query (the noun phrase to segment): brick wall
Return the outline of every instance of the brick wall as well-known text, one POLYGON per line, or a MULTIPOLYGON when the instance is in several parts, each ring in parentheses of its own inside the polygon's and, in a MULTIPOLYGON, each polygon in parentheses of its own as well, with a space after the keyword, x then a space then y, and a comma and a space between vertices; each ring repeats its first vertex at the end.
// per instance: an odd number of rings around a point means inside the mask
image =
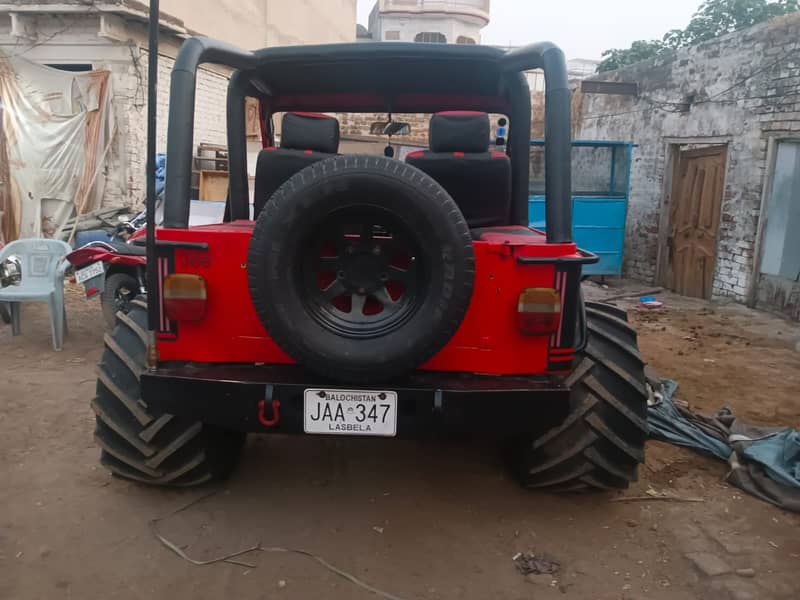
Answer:
MULTIPOLYGON (((139 205, 144 202, 145 188, 147 91, 146 86, 140 88, 137 67, 143 74, 146 82, 148 57, 146 51, 141 51, 141 57, 138 61, 138 68, 132 60, 129 72, 120 84, 126 86, 125 100, 118 99, 124 113, 121 125, 125 128, 127 141, 125 145, 128 156, 128 181, 129 203, 139 205)), ((226 105, 228 76, 202 68, 198 74, 195 101, 195 111, 193 144, 195 149, 199 143, 226 144, 226 105)), ((164 56, 159 56, 157 107, 157 152, 166 152, 170 76, 174 60, 164 56)))
POLYGON ((576 114, 576 136, 592 139, 624 139, 640 144, 634 151, 624 268, 627 275, 647 281, 654 281, 659 240, 659 225, 671 144, 704 142, 728 144, 728 159, 718 243, 718 255, 713 284, 713 294, 744 301, 753 282, 754 254, 769 137, 800 137, 800 12, 679 51, 661 59, 644 62, 603 76, 599 79, 639 82, 640 97, 584 95, 576 114))
MULTIPOLYGON (((386 121, 387 113, 340 113, 335 116, 339 119, 341 136, 370 136, 370 125, 377 121, 386 121)), ((427 145, 430 114, 404 113, 392 114, 393 120, 407 122, 411 125, 411 134, 407 136, 401 136, 395 139, 400 143, 405 142, 427 145)), ((376 140, 385 139, 375 135, 376 140)))
MULTIPOLYGON (((368 136, 371 123, 378 121, 384 121, 388 118, 386 113, 340 113, 335 116, 340 120, 341 136, 368 136)), ((396 138, 399 143, 407 142, 428 146, 428 133, 431 114, 417 113, 392 113, 393 120, 408 122, 411 126, 411 135, 396 138)), ((497 121, 502 115, 491 114, 490 119, 492 131, 497 127, 497 121)))

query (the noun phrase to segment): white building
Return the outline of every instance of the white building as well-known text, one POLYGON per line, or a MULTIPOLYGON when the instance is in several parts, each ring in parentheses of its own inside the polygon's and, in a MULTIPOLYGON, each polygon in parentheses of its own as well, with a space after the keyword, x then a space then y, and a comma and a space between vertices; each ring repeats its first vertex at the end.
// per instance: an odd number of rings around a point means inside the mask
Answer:
MULTIPOLYGON (((148 76, 147 30, 148 8, 145 0, 7 0, 0 3, 0 91, 12 83, 30 92, 38 92, 48 103, 47 108, 62 118, 65 105, 77 113, 87 109, 70 89, 83 90, 92 73, 104 79, 104 95, 110 99, 105 114, 105 137, 87 146, 86 155, 99 156, 96 170, 78 169, 80 177, 85 178, 103 206, 140 206, 144 197, 148 76), (75 80, 49 95, 39 86, 42 79, 68 83, 72 73, 75 80), (20 76, 21 72, 38 75, 37 81, 20 76), (51 107, 60 101, 58 110, 51 107)), ((354 40, 356 0, 303 0, 242 0, 238 2, 203 0, 162 0, 160 53, 158 83, 158 152, 165 152, 170 73, 182 40, 196 33, 209 35, 248 48, 290 44, 344 42, 354 40)), ((194 135, 195 144, 226 145, 225 114, 229 69, 204 64, 198 75, 194 135)), ((17 141, 7 139, 9 111, 2 108, 10 102, 0 94, 0 216, 0 239, 15 239, 20 230, 18 198, 32 202, 76 202, 70 188, 64 188, 58 196, 37 198, 22 189, 16 191, 10 183, 19 169, 5 158, 5 149, 17 141)))
MULTIPOLYGON (((377 0, 369 16, 368 28, 358 25, 357 41, 389 41, 468 44, 481 43, 480 31, 490 23, 490 0, 377 0)), ((594 74, 599 61, 583 59, 572 59, 567 62, 569 80, 577 81, 594 74)), ((532 92, 544 92, 544 76, 541 70, 527 72, 528 82, 532 92)))
POLYGON ((368 31, 372 41, 389 41, 475 44, 480 42, 480 32, 490 21, 490 0, 378 0, 370 13, 368 31))
MULTIPOLYGON (((596 68, 600 61, 588 59, 567 59, 567 66, 568 78, 570 82, 580 81, 596 74, 596 68)), ((545 80, 543 71, 537 70, 528 71, 526 74, 531 92, 545 92, 545 80)))

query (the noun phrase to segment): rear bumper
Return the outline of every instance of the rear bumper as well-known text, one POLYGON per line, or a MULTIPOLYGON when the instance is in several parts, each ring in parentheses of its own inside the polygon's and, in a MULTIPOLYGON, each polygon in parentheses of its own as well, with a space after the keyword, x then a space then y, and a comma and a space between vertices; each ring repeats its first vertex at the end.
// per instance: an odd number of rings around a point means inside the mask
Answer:
POLYGON ((141 375, 142 398, 152 412, 158 414, 165 412, 239 431, 270 433, 303 433, 303 393, 306 388, 358 389, 373 390, 380 388, 396 391, 398 395, 397 437, 418 437, 439 432, 511 435, 550 427, 566 418, 569 390, 560 383, 537 377, 501 377, 418 371, 400 381, 376 386, 351 386, 324 381, 293 365, 252 366, 248 365, 161 366, 156 372, 147 372, 141 375), (280 402, 279 421, 273 426, 263 425, 258 415, 266 404, 267 419, 272 417, 271 404, 274 399, 280 402))

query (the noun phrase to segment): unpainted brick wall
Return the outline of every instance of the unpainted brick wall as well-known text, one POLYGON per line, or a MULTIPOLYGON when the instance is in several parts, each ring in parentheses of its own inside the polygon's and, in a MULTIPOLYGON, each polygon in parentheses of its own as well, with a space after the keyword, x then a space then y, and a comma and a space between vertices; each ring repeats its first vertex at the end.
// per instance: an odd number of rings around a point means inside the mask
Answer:
MULTIPOLYGON (((146 85, 140 86, 137 69, 141 71, 146 82, 148 57, 146 51, 142 51, 138 67, 132 62, 125 83, 128 89, 127 100, 121 107, 125 114, 123 121, 127 135, 126 149, 128 156, 128 191, 131 204, 139 205, 143 203, 145 194, 147 91, 146 85)), ((226 104, 228 77, 219 73, 201 68, 198 74, 196 88, 193 145, 195 149, 201 143, 226 145, 226 104)), ((171 58, 159 56, 157 107, 157 152, 166 152, 170 76, 174 62, 171 58)))
MULTIPOLYGON (((387 121, 387 113, 339 113, 335 115, 340 121, 341 134, 343 137, 348 135, 363 136, 369 135, 370 126, 374 121, 387 121)), ((413 144, 428 145, 428 133, 431 114, 417 113, 392 113, 393 120, 407 122, 411 125, 411 135, 397 138, 398 143, 406 141, 413 144)), ((498 119, 503 115, 490 114, 491 132, 496 129, 498 119)))
MULTIPOLYGON (((339 120, 341 136, 370 136, 370 126, 374 122, 387 120, 387 113, 339 113, 335 115, 339 120)), ((397 138, 398 143, 407 142, 426 145, 428 138, 428 126, 431 115, 418 113, 398 113, 392 115, 393 121, 408 122, 411 127, 411 134, 407 136, 401 136, 397 138)), ((375 137, 380 140, 380 135, 375 137)))
POLYGON ((768 138, 800 137, 800 12, 676 52, 667 57, 638 64, 601 76, 597 79, 639 82, 640 96, 584 95, 577 114, 576 136, 592 139, 619 139, 632 141, 640 145, 634 151, 625 253, 624 271, 628 275, 651 283, 655 279, 662 202, 671 143, 704 141, 727 144, 728 158, 718 242, 718 255, 713 284, 714 295, 731 297, 739 301, 745 300, 751 283, 762 190, 765 178, 768 138))

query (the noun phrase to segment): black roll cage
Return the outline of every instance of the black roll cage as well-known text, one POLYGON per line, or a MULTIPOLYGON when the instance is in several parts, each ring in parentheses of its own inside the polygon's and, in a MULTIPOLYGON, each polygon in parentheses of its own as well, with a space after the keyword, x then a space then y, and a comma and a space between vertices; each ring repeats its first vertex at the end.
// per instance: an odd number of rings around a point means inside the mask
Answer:
MULTIPOLYGON (((547 238, 548 243, 572 242, 570 90, 568 86, 566 64, 563 52, 551 42, 541 42, 506 52, 483 46, 385 43, 270 48, 256 51, 244 51, 226 43, 203 37, 194 37, 185 41, 179 52, 171 75, 164 216, 163 227, 188 228, 189 218, 195 98, 197 71, 201 64, 212 63, 235 69, 229 82, 227 104, 227 132, 229 155, 229 200, 226 214, 231 219, 249 219, 248 181, 246 166, 245 97, 270 98, 272 83, 260 76, 264 69, 273 64, 299 65, 304 61, 335 65, 339 56, 359 57, 364 65, 372 56, 399 60, 409 57, 419 60, 479 60, 496 67, 509 102, 511 125, 509 130, 508 151, 512 164, 512 218, 515 224, 528 225, 529 126, 531 114, 530 93, 523 71, 542 68, 546 79, 545 126, 545 166, 547 238)), ((432 105, 429 113, 438 109, 432 105)))

